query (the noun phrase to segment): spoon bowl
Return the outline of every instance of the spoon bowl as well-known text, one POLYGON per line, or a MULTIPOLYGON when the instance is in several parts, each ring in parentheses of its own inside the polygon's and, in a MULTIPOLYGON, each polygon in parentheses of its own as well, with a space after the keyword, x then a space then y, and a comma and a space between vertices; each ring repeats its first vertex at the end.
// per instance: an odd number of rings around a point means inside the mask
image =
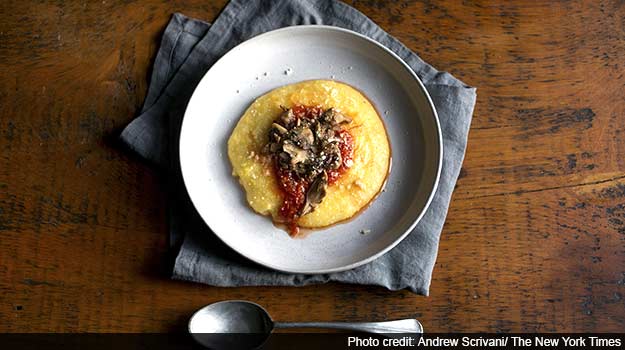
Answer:
POLYGON ((273 322, 267 311, 259 305, 248 301, 222 301, 204 307, 198 310, 190 319, 188 328, 190 333, 271 333, 274 327, 273 322))
POLYGON ((257 348, 265 342, 274 328, 273 323, 267 311, 259 305, 248 301, 223 301, 205 306, 194 313, 189 322, 188 329, 193 338, 200 344, 210 349, 244 349, 257 348))

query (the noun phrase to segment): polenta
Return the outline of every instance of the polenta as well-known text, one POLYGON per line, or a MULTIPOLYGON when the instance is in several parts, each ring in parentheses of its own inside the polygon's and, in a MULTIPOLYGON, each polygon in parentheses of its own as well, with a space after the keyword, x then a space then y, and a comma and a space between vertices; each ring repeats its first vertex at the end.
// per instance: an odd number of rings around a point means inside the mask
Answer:
POLYGON ((368 99, 355 89, 343 83, 327 80, 314 80, 292 84, 275 89, 255 100, 240 119, 228 141, 228 153, 233 169, 233 175, 238 178, 246 193, 248 204, 258 213, 271 216, 276 223, 287 223, 291 234, 296 234, 298 227, 318 228, 334 224, 352 217, 363 209, 381 190, 390 169, 390 146, 382 120, 368 99))

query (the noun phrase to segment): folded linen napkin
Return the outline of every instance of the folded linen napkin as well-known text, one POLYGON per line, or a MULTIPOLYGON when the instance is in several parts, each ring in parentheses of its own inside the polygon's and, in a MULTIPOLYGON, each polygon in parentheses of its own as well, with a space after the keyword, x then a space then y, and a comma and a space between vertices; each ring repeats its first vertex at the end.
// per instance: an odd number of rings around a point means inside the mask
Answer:
POLYGON ((155 61, 148 93, 141 114, 124 129, 120 137, 133 150, 143 157, 158 164, 168 171, 170 208, 169 213, 170 239, 172 247, 177 254, 173 268, 173 278, 199 282, 217 286, 231 286, 274 285, 297 286, 334 281, 356 284, 380 285, 392 290, 407 289, 427 296, 437 252, 439 240, 453 190, 462 164, 477 91, 445 72, 439 72, 357 10, 341 2, 329 0, 297 0, 257 1, 231 0, 212 25, 180 14, 174 14, 164 33, 155 61), (178 154, 178 140, 181 122, 188 101, 200 79, 216 60, 236 45, 258 34, 282 27, 302 24, 321 24, 341 27, 361 33, 381 43, 399 55, 416 73, 424 83, 437 109, 443 134, 444 157, 439 187, 428 210, 413 232, 392 250, 372 262, 351 270, 337 273, 312 275, 292 274, 274 271, 249 261, 226 246, 213 234, 196 212, 187 195, 180 174, 178 154))

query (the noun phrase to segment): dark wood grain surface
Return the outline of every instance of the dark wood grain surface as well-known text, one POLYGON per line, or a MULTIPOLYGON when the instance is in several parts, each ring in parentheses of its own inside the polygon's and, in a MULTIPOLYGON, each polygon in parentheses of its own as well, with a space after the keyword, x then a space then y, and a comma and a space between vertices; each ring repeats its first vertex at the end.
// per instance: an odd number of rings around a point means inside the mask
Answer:
POLYGON ((152 1, 119 2, 107 1, 1 1, 0 11, 0 332, 150 332, 183 330, 187 317, 198 307, 221 299, 245 299, 261 303, 279 320, 359 320, 418 317, 428 331, 493 331, 502 332, 625 331, 625 116, 625 4, 621 1, 516 1, 495 5, 485 1, 354 1, 350 2, 440 70, 447 70, 479 90, 466 158, 443 232, 430 298, 373 287, 333 284, 295 288, 218 288, 167 279, 166 205, 162 180, 153 168, 118 147, 115 139, 121 128, 135 116, 145 95, 151 66, 164 27, 173 11, 212 21, 225 1, 152 1))

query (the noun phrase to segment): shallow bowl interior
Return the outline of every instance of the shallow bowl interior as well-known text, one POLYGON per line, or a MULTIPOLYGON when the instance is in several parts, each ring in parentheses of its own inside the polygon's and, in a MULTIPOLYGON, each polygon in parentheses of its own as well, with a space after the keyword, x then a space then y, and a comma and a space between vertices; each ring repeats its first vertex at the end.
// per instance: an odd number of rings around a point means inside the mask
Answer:
POLYGON ((214 233, 230 247, 253 261, 277 270, 304 273, 324 273, 345 270, 361 265, 388 251, 409 233, 425 211, 436 188, 440 172, 442 149, 440 129, 435 110, 424 87, 408 66, 390 51, 368 38, 344 29, 322 26, 299 26, 280 29, 253 38, 234 48, 214 65, 202 79, 188 105, 181 130, 180 157, 184 182, 196 209, 214 233), (231 174, 232 169, 227 154, 227 141, 239 118, 254 99, 279 86, 310 79, 332 79, 346 83, 360 90, 371 100, 385 123, 392 148, 392 168, 385 189, 369 208, 350 221, 310 233, 304 238, 293 239, 284 231, 274 226, 269 218, 254 213, 246 202, 242 188, 231 174))

